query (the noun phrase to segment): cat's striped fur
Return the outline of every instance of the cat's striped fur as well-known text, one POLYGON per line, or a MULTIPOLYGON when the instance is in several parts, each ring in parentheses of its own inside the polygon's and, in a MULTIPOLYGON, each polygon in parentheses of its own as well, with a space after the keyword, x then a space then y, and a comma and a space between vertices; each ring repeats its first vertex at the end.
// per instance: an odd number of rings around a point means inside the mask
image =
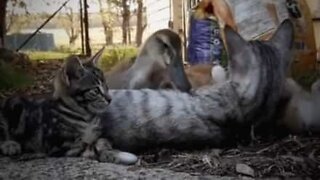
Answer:
POLYGON ((82 156, 111 162, 130 163, 136 159, 134 155, 122 153, 111 149, 111 146, 107 140, 100 138, 101 132, 101 113, 105 112, 112 98, 108 95, 108 88, 101 71, 95 67, 94 61, 99 58, 103 50, 102 48, 92 59, 82 64, 77 56, 72 56, 67 59, 64 66, 58 72, 54 80, 54 92, 53 97, 46 97, 41 99, 37 99, 21 97, 13 97, 4 101, 1 107, 0 149, 2 154, 7 155, 14 155, 22 153, 43 153, 49 156, 82 156))
POLYGON ((112 102, 104 115, 106 120, 102 122, 103 126, 103 136, 112 141, 113 145, 123 150, 130 151, 144 150, 146 148, 164 146, 172 146, 178 148, 186 147, 217 146, 228 144, 237 139, 237 134, 249 133, 249 127, 253 124, 265 121, 271 120, 275 113, 274 109, 278 104, 291 58, 291 50, 293 38, 293 25, 289 20, 285 20, 270 41, 252 41, 248 42, 230 28, 225 28, 226 40, 230 57, 230 75, 229 80, 224 83, 200 89, 190 94, 167 90, 161 90, 157 91, 145 89, 141 90, 111 90, 112 102))

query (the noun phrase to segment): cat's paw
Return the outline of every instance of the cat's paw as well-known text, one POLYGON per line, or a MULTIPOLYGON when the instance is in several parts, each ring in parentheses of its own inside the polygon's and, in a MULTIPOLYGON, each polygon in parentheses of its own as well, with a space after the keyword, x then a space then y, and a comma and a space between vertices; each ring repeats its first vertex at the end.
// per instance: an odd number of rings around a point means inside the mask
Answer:
POLYGON ((2 143, 0 147, 1 153, 7 156, 9 156, 16 155, 21 153, 21 148, 20 144, 15 141, 8 140, 10 141, 6 141, 2 143))
POLYGON ((84 148, 75 148, 68 150, 65 154, 65 156, 70 157, 76 157, 80 155, 83 149, 84 148))
POLYGON ((135 164, 138 160, 138 157, 135 155, 131 153, 125 152, 117 151, 105 150, 107 151, 103 151, 99 154, 98 161, 102 162, 106 162, 120 164, 127 165, 131 165, 135 164))
POLYGON ((99 138, 95 144, 95 148, 97 151, 99 153, 103 151, 110 150, 112 149, 112 147, 110 143, 107 139, 103 138, 99 138))
POLYGON ((100 152, 97 160, 100 162, 102 162, 115 163, 116 161, 116 157, 115 159, 114 153, 113 151, 105 150, 106 151, 102 151, 100 152))
POLYGON ((94 159, 97 157, 95 156, 96 154, 93 149, 89 148, 85 148, 87 149, 81 154, 81 158, 82 157, 90 159, 94 159))

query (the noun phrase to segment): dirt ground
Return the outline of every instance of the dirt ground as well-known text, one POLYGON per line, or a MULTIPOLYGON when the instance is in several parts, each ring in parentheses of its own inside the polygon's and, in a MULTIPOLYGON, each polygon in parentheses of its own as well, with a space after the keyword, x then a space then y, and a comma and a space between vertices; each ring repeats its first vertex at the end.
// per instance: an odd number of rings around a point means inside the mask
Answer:
MULTIPOLYGON (((271 142, 262 142, 247 146, 241 146, 231 149, 210 149, 199 151, 194 151, 184 152, 166 149, 157 150, 140 155, 140 161, 134 166, 130 167, 131 169, 140 168, 155 168, 168 169, 177 172, 184 172, 195 176, 202 175, 200 176, 208 175, 225 176, 238 177, 239 175, 257 178, 274 177, 292 177, 308 179, 320 179, 320 137, 286 136, 288 137, 271 142)), ((0 98, 15 94, 36 95, 40 95, 46 93, 50 93, 52 88, 51 81, 57 69, 61 68, 62 61, 58 61, 35 62, 32 67, 29 67, 29 72, 33 74, 35 81, 34 85, 22 89, 0 92, 0 98)))

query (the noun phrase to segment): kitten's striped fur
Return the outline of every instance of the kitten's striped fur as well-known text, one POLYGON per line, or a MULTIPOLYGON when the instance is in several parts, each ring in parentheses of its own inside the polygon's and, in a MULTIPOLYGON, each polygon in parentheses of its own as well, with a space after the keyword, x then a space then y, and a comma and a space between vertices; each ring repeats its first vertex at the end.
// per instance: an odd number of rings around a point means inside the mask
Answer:
POLYGON ((282 91, 287 71, 291 58, 291 50, 293 38, 293 29, 292 24, 289 20, 285 20, 281 25, 271 40, 266 42, 258 41, 246 42, 235 32, 230 28, 226 28, 226 40, 230 57, 230 75, 229 80, 224 83, 200 89, 190 94, 180 92, 163 90, 157 91, 145 89, 143 90, 113 90, 109 92, 113 98, 112 102, 104 115, 107 120, 103 121, 103 136, 109 139, 118 148, 128 151, 136 151, 151 147, 168 146, 179 148, 188 146, 199 147, 203 145, 210 146, 219 146, 228 144, 232 141, 237 140, 237 134, 241 134, 242 129, 248 134, 249 127, 253 124, 271 120, 275 113, 274 108, 278 105, 282 91))
POLYGON ((5 100, 1 107, 1 127, 0 131, 1 145, 1 153, 8 155, 13 155, 27 152, 34 153, 43 153, 52 156, 83 156, 91 158, 96 158, 105 161, 124 163, 131 163, 136 157, 130 154, 126 154, 126 160, 122 152, 112 150, 108 140, 100 138, 101 132, 101 113, 105 112, 111 100, 108 92, 108 88, 101 71, 95 67, 94 61, 102 54, 103 48, 90 61, 83 63, 76 56, 72 56, 67 59, 65 64, 58 72, 54 80, 54 96, 41 99, 37 99, 20 97, 13 97, 5 100))

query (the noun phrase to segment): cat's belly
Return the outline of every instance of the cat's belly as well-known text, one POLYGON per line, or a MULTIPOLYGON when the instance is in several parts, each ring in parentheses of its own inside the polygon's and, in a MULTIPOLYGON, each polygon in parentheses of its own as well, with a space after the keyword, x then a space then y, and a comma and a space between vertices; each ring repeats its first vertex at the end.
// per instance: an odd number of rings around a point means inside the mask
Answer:
POLYGON ((226 137, 222 129, 214 124, 195 119, 153 119, 141 124, 138 120, 132 120, 131 122, 119 120, 109 120, 109 124, 103 128, 104 133, 112 143, 114 148, 118 148, 118 149, 131 152, 142 151, 148 149, 160 147, 165 147, 183 149, 197 149, 205 146, 216 147, 221 146, 226 137))

